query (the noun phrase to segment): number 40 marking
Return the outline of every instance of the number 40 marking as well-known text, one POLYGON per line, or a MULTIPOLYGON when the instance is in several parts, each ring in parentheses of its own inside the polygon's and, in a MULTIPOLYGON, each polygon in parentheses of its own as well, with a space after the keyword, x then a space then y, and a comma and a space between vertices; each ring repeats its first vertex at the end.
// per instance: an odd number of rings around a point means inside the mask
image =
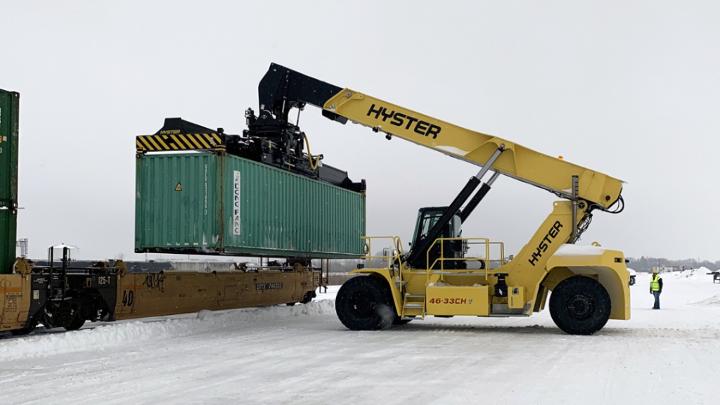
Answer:
POLYGON ((133 305, 134 299, 134 291, 130 290, 124 290, 123 293, 122 301, 121 301, 123 306, 129 307, 133 305))

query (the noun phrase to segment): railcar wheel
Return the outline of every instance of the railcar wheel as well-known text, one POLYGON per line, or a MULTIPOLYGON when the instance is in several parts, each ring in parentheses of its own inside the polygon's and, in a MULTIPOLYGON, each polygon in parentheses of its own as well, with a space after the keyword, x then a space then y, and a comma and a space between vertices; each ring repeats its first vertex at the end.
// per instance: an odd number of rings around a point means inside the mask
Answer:
POLYGON ((68 331, 78 330, 84 325, 85 321, 85 317, 84 317, 79 304, 75 303, 67 306, 64 311, 63 316, 63 327, 68 331))
POLYGON ((585 335, 590 335, 601 329, 608 321, 611 308, 611 303, 609 295, 604 287, 594 279, 582 276, 573 276, 559 283, 552 292, 550 299, 550 310, 551 316, 557 326, 568 334, 585 335))
POLYGON ((350 279, 343 284, 337 294, 335 306, 337 315, 340 320, 349 330, 373 330, 389 328, 393 323, 395 312, 392 308, 390 292, 386 284, 378 278, 370 276, 358 276, 350 279))
POLYGON ((312 291, 310 291, 306 292, 303 298, 300 302, 302 304, 306 304, 311 302, 313 298, 314 298, 317 296, 314 290, 312 291))

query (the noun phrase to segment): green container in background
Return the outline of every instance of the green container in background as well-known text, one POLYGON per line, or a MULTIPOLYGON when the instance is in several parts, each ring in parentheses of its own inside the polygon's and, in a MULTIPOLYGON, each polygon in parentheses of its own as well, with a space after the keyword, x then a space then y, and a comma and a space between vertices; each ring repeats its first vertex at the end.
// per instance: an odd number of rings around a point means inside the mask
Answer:
POLYGON ((19 93, 0 90, 0 274, 11 273, 16 253, 17 218, 18 143, 19 123, 19 93))
POLYGON ((365 195, 253 161, 222 153, 192 152, 188 153, 163 153, 138 155, 136 171, 136 215, 135 252, 144 252, 276 257, 331 258, 360 257, 363 253, 363 242, 360 238, 365 235, 365 195))

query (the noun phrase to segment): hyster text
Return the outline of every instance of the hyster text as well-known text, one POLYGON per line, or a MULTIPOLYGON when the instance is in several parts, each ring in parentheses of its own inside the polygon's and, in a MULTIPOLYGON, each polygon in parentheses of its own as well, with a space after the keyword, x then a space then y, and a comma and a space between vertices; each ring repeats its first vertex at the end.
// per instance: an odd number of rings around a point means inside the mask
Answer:
POLYGON ((372 103, 366 115, 369 116, 374 116, 375 118, 384 122, 389 122, 390 124, 406 130, 411 130, 417 134, 425 136, 432 136, 433 139, 437 138, 441 131, 441 127, 431 123, 398 111, 390 110, 383 106, 377 106, 372 103))
POLYGON ((563 225, 559 221, 555 221, 555 222, 544 237, 536 248, 535 252, 533 252, 528 262, 533 266, 535 266, 539 260, 547 250, 559 233, 563 225))

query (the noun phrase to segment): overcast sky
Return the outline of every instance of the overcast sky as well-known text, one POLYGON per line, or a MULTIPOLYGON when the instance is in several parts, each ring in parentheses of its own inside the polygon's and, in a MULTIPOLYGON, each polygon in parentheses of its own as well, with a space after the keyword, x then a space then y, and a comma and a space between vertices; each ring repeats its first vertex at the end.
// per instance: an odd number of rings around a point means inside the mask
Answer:
MULTIPOLYGON (((717 2, 605 1, 469 1, 465 2, 375 1, 257 1, 253 2, 185 1, 46 2, 0 0, 0 88, 21 92, 20 176, 19 197, 21 206, 18 236, 30 238, 31 256, 42 257, 50 244, 64 242, 79 246, 82 258, 134 257, 134 136, 159 130, 165 117, 181 117, 209 127, 224 127, 229 134, 242 132, 246 107, 257 108, 257 83, 273 61, 337 85, 348 87, 471 129, 491 133, 625 180, 626 211, 617 216, 598 212, 582 243, 597 242, 624 250, 630 256, 720 259, 720 217, 717 213, 720 134, 720 11, 717 2)), ((368 233, 410 236, 418 207, 447 204, 478 168, 395 138, 391 141, 358 125, 341 125, 321 117, 318 109, 306 109, 300 121, 316 153, 324 153, 327 163, 346 169, 353 179, 367 179, 368 233)), ((505 240, 511 253, 521 248, 552 208, 553 194, 502 177, 465 227, 464 234, 505 240)))

